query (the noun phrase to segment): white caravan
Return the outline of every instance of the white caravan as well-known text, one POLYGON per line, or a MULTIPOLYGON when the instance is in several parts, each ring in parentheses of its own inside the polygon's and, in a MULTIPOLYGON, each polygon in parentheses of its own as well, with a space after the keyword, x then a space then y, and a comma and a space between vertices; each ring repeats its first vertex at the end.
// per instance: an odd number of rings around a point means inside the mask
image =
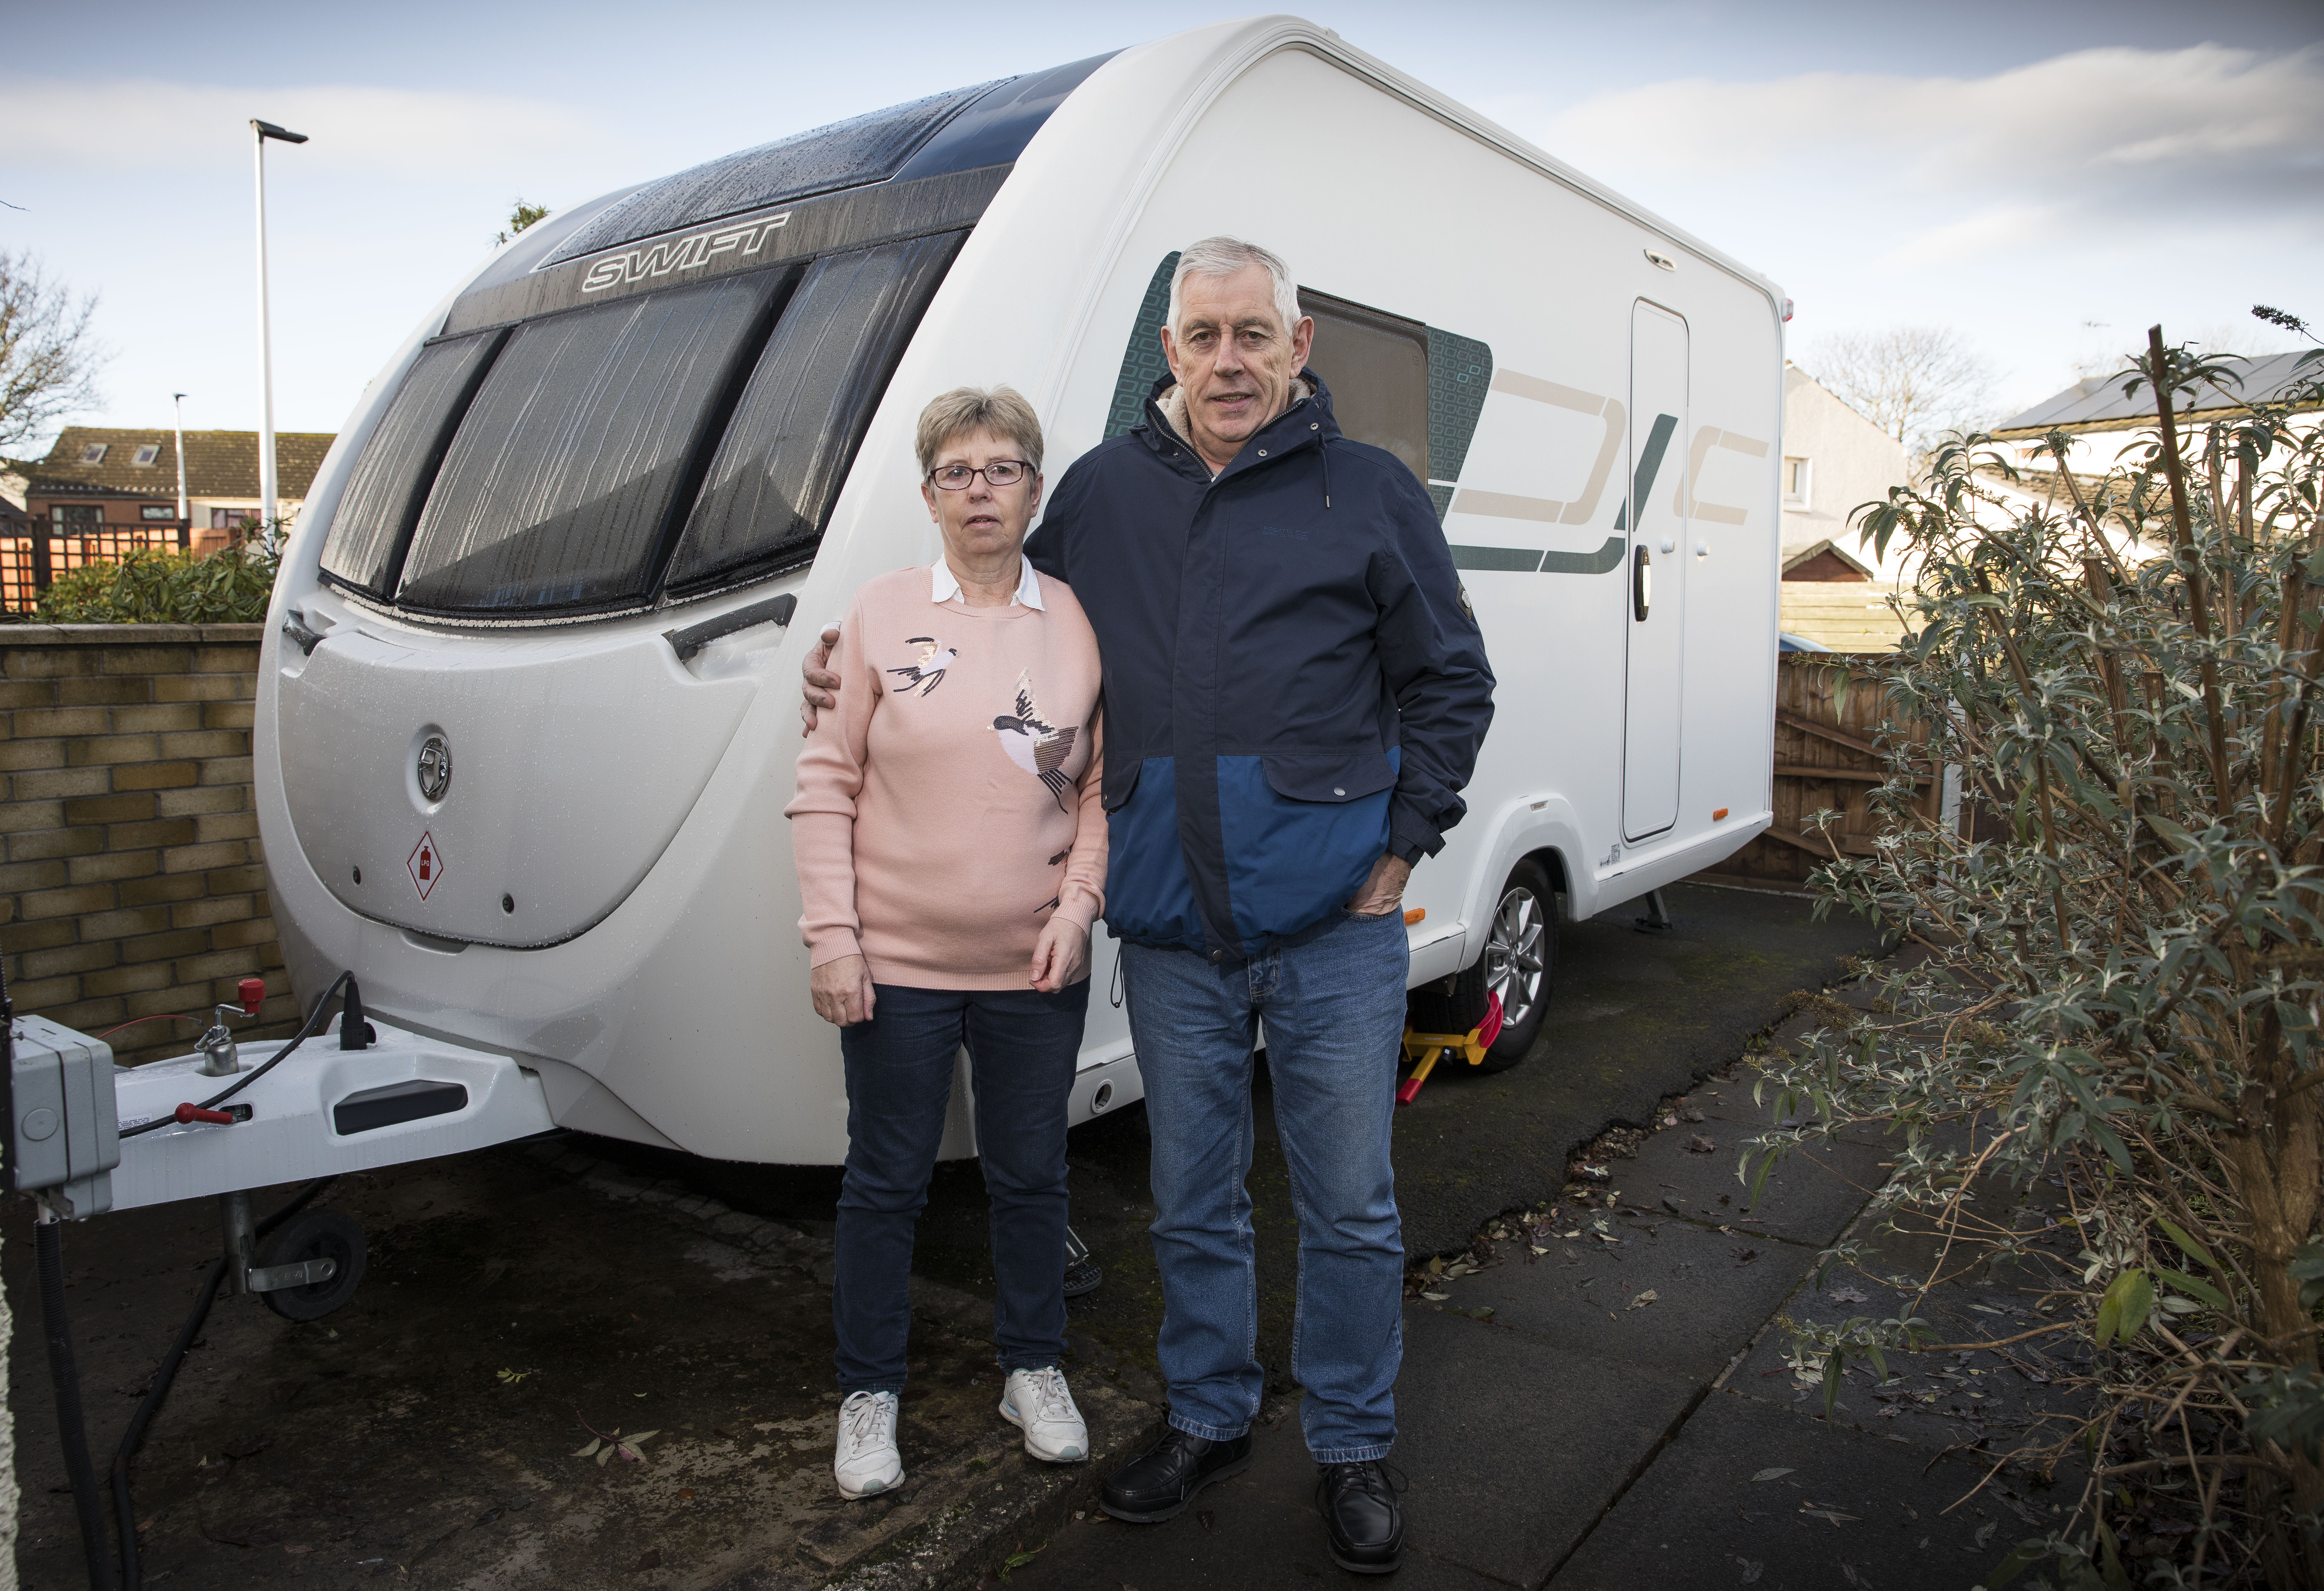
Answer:
MULTIPOLYGON (((831 1164, 846 1148, 837 1033, 812 1015, 783 805, 792 791, 801 653, 864 579, 936 555, 915 486, 914 419, 927 397, 960 383, 1015 385, 1045 418, 1053 470, 1132 424, 1162 363, 1156 335, 1175 249, 1213 233, 1258 239, 1291 262, 1320 324, 1314 356, 1349 434, 1395 450, 1428 483, 1482 626, 1499 690, 1465 819, 1411 882, 1413 979, 1448 1004, 1547 991, 1509 952, 1527 911, 1586 917, 1719 860, 1769 823, 1777 597, 1784 300, 1773 285, 1314 24, 1277 17, 1204 27, 1105 58, 898 107, 583 204, 522 234, 441 304, 373 382, 318 476, 286 552, 260 668, 255 774, 276 917, 294 984, 309 1001, 352 969, 371 1011, 423 1052, 493 1056, 541 1106, 512 1115, 730 1160, 831 1164)), ((1111 941, 1101 936, 1073 1120, 1140 1097, 1111 941)), ((973 1152, 959 1088, 947 1154, 973 1152)))

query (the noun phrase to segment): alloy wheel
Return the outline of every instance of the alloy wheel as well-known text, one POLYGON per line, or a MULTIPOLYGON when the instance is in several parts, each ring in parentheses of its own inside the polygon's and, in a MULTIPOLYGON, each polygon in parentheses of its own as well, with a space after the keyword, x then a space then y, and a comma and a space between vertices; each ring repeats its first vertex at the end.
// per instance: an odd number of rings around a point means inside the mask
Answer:
POLYGON ((1541 997, 1545 971, 1542 943, 1545 924, 1539 898, 1528 887, 1510 888, 1496 908, 1485 955, 1487 988, 1500 998, 1504 1026, 1514 1027, 1523 1023, 1541 997))

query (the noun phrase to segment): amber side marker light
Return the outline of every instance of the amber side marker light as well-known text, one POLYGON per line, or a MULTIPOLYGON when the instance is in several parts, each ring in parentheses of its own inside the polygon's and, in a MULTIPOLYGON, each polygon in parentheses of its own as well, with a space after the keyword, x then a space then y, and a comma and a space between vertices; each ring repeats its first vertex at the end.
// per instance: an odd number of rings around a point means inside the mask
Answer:
POLYGON ((1404 923, 1408 926, 1417 924, 1426 917, 1425 908, 1412 908, 1404 912, 1404 923))
POLYGON ((1713 811, 1711 817, 1714 822, 1720 821, 1729 815, 1729 808, 1720 807, 1713 811))

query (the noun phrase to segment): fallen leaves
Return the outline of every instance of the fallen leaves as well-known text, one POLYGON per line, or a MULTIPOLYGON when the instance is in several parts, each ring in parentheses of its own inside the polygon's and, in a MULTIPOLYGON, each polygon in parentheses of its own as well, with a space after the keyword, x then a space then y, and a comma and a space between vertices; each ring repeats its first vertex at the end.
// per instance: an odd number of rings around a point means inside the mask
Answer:
POLYGON ((1696 1133, 1689 1136, 1683 1145, 1686 1152, 1692 1154, 1714 1154, 1718 1146, 1715 1141, 1705 1134, 1696 1133))
POLYGON ((516 1385, 528 1377, 532 1372, 529 1370, 521 1371, 503 1368, 496 1372, 496 1378, 504 1385, 512 1386, 516 1385))
POLYGON ((1826 1520, 1836 1528, 1845 1522, 1860 1522, 1861 1516, 1849 1515, 1831 1508, 1803 1501, 1799 1511, 1802 1514, 1826 1520))
POLYGON ((1649 1288, 1636 1295, 1626 1307, 1626 1311, 1646 1308, 1657 1301, 1658 1295, 1655 1290, 1649 1288))
POLYGON ((1750 1477, 1753 1483, 1761 1483, 1774 1480, 1794 1473, 1795 1469, 1786 1467, 1778 1467, 1761 1469, 1750 1477))
POLYGON ((1869 1301, 1868 1296, 1852 1286, 1831 1291, 1829 1295, 1832 1301, 1847 1304, 1862 1304, 1869 1301))
POLYGON ((569 1456, 578 1458, 593 1458, 602 1467, 617 1455, 626 1462, 643 1462, 641 1444, 659 1434, 658 1429, 622 1435, 618 1428, 610 1434, 597 1433, 583 1421, 584 1430, 591 1430, 593 1439, 569 1456))

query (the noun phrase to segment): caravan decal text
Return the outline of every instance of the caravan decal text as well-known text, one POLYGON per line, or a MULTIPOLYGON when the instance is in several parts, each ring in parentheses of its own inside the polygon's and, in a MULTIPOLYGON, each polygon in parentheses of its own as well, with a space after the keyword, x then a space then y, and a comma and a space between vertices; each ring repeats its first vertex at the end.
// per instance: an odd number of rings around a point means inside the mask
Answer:
POLYGON ((741 255, 756 254, 764 242, 788 221, 788 212, 763 220, 704 232, 601 259, 591 265, 580 287, 586 293, 681 271, 698 270, 724 253, 734 252, 741 255))

